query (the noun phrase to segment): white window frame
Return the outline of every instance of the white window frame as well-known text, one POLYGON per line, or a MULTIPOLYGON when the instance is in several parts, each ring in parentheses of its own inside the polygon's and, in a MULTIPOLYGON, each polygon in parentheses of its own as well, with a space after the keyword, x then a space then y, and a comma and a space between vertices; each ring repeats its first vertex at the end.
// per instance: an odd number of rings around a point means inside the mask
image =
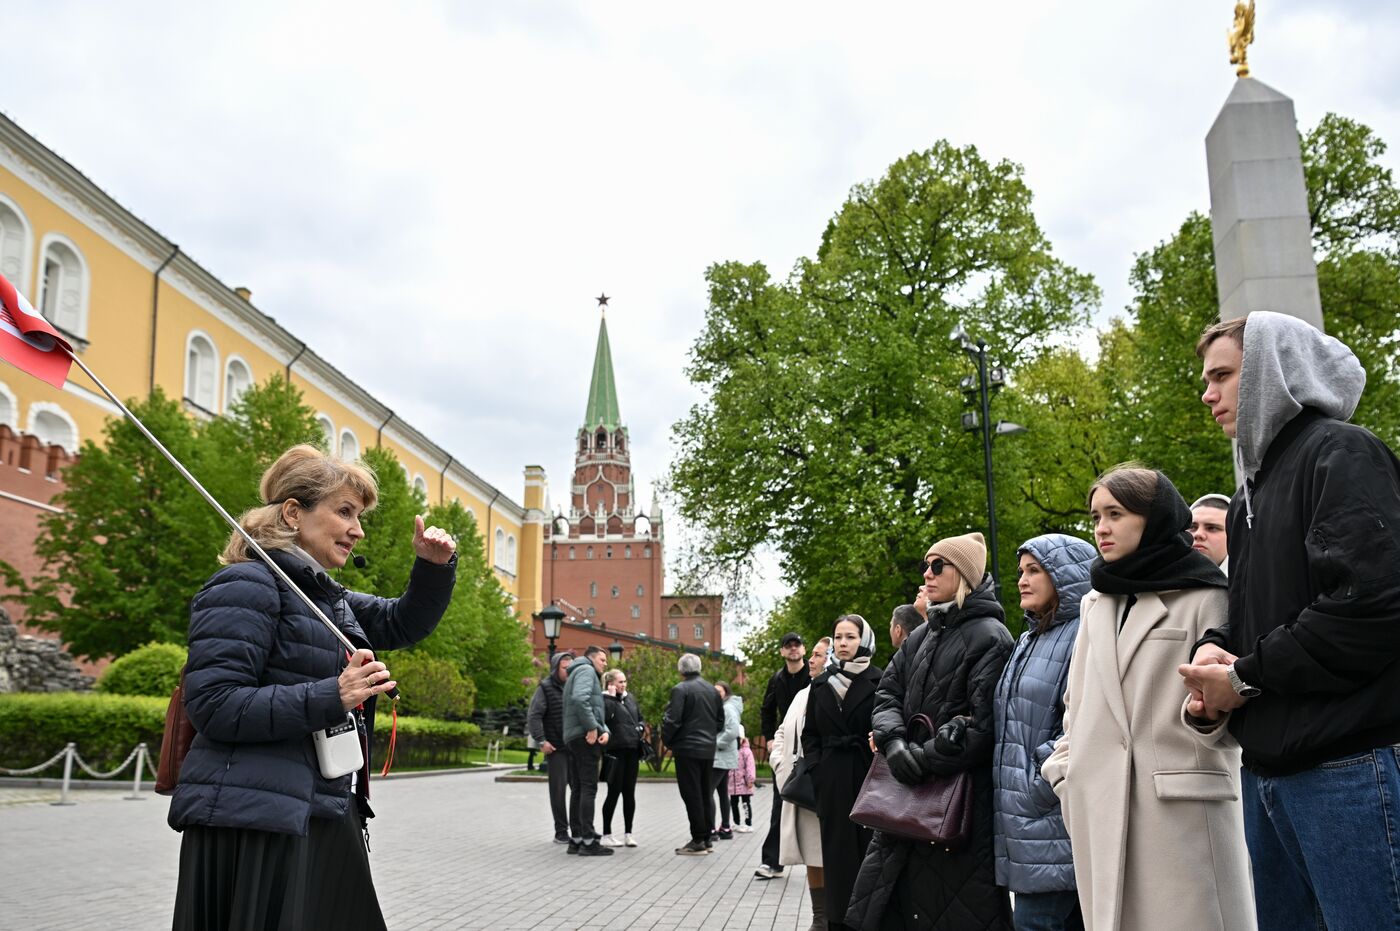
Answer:
POLYGON ((502 569, 507 568, 504 562, 505 554, 505 533, 502 528, 497 527, 494 534, 493 541, 493 565, 502 569))
POLYGON ((197 329, 189 331, 185 347, 185 360, 184 399, 211 414, 217 413, 220 387, 219 380, 221 369, 217 344, 207 332, 197 329), (196 341, 203 339, 211 351, 211 385, 212 397, 208 398, 208 403, 198 397, 198 385, 193 383, 190 365, 190 356, 196 341))
POLYGON ((61 234, 52 232, 45 235, 41 241, 38 252, 36 289, 33 293, 35 297, 35 310, 41 313, 45 295, 41 293, 43 277, 43 267, 47 259, 50 248, 55 245, 61 246, 70 252, 76 260, 80 277, 76 326, 65 326, 56 321, 50 321, 86 344, 88 337, 89 315, 89 300, 91 280, 91 273, 85 257, 82 252, 72 240, 61 234))
POLYGON ((0 423, 9 426, 14 433, 18 434, 20 430, 20 410, 18 398, 5 382, 0 382, 0 399, 4 400, 6 406, 0 409, 0 423), (3 412, 8 411, 8 416, 3 412))
POLYGON ((225 361, 224 370, 223 395, 223 410, 226 414, 238 398, 231 396, 231 379, 235 365, 241 366, 247 377, 247 383, 242 392, 239 392, 239 397, 254 386, 255 382, 251 367, 246 360, 236 354, 230 354, 225 361))
POLYGON ((428 493, 428 488, 426 480, 422 474, 415 474, 412 480, 412 487, 422 492, 426 501, 428 493))
POLYGON ((358 438, 353 431, 348 426, 341 429, 338 442, 339 458, 346 460, 358 459, 360 452, 360 444, 358 438), (345 451, 345 442, 347 435, 354 447, 353 455, 346 456, 345 451))
POLYGON ((512 534, 507 534, 507 551, 508 569, 513 575, 517 569, 517 544, 516 537, 512 534))
POLYGON ((51 402, 34 402, 30 404, 27 420, 27 426, 25 432, 36 437, 40 435, 36 427, 38 418, 42 414, 49 414, 64 422, 69 430, 70 442, 57 444, 62 446, 69 454, 77 454, 80 440, 77 425, 68 412, 58 405, 51 402))
MULTIPOLYGON (((0 194, 0 205, 13 213, 19 222, 23 241, 19 256, 19 269, 12 282, 27 298, 32 294, 31 287, 33 263, 33 229, 25 213, 18 204, 3 194, 0 194)), ((4 268, 0 268, 1 275, 4 268)))
POLYGON ((335 455, 336 441, 338 435, 333 421, 330 416, 322 412, 316 412, 315 419, 322 429, 324 438, 326 445, 326 450, 329 455, 335 455))

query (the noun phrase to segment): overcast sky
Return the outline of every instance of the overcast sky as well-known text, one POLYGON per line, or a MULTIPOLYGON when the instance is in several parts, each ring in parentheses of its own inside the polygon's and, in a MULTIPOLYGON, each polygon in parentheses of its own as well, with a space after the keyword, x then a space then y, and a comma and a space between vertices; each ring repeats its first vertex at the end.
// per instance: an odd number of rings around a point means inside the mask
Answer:
MULTIPOLYGON (((879 176, 893 160, 942 138, 1023 164, 1039 220, 1061 257, 1095 277, 1105 294, 1100 320, 1123 310, 1132 256, 1170 235, 1191 209, 1208 209, 1203 138, 1235 80, 1224 41, 1234 6, 1229 0, 846 3, 360 3, 94 3, 13 0, 5 6, 6 63, 0 109, 230 285, 251 287, 254 304, 518 502, 525 463, 547 467, 557 505, 565 497, 599 321, 593 296, 605 290, 620 402, 643 504, 671 458, 670 427, 698 397, 682 373, 705 311, 704 268, 720 260, 763 261, 779 277, 810 253, 852 184, 879 176), (366 304, 389 305, 402 331, 376 334, 363 328, 366 304)), ((1251 62, 1256 78, 1293 97, 1305 130, 1330 109, 1365 122, 1393 145, 1400 140, 1400 3, 1261 0, 1251 62)))

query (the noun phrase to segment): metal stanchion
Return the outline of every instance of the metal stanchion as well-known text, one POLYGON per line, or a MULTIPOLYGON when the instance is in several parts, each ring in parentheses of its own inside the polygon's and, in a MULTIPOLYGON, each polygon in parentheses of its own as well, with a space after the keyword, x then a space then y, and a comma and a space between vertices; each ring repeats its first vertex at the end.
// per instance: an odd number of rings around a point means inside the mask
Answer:
POLYGON ((64 750, 64 766, 63 779, 60 800, 50 804, 54 806, 70 806, 76 804, 68 800, 74 758, 76 753, 76 744, 69 741, 64 750))
POLYGON ((135 766, 135 772, 131 794, 123 797, 127 800, 145 800, 146 796, 141 794, 141 785, 143 770, 148 752, 146 743, 142 742, 138 745, 135 766))

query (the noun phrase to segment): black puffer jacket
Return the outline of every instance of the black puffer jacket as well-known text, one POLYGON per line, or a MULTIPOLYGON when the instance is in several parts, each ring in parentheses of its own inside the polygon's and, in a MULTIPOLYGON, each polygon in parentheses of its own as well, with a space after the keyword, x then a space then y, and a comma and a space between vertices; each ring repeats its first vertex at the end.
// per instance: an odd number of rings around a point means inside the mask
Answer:
POLYGON ((672 688, 669 703, 663 719, 662 730, 663 741, 674 755, 697 759, 714 760, 717 736, 724 726, 724 704, 714 686, 697 673, 684 676, 683 680, 672 688))
POLYGON ((971 842, 954 853, 933 845, 909 843, 877 832, 863 861, 846 916, 847 925, 865 930, 910 928, 967 931, 1011 928, 1009 900, 995 882, 992 809, 991 759, 994 742, 994 692, 1014 645, 988 576, 959 608, 949 608, 940 625, 937 610, 930 610, 929 622, 912 633, 887 667, 876 695, 873 729, 878 747, 897 737, 923 745, 925 767, 930 776, 969 771, 973 774, 973 828, 971 842), (971 716, 962 751, 951 755, 938 752, 930 735, 909 732, 905 723, 920 712, 930 717, 935 731, 955 716, 971 716))
POLYGON ((573 653, 561 650, 552 657, 550 674, 541 680, 532 699, 527 715, 527 730, 538 745, 548 741, 556 750, 565 747, 563 735, 564 685, 558 674, 561 661, 566 657, 573 661, 573 653))
POLYGON ((629 692, 620 698, 609 692, 604 692, 605 722, 609 732, 609 740, 606 750, 610 752, 620 750, 634 750, 640 747, 643 718, 634 695, 629 692))
MULTIPOLYGON (((177 831, 191 825, 244 828, 305 836, 311 817, 344 817, 349 801, 350 776, 328 781, 320 775, 311 734, 346 719, 337 679, 347 662, 344 648, 294 593, 259 560, 230 565, 216 572, 193 599, 184 692, 188 716, 198 732, 182 766, 167 820, 177 831)), ((271 557, 358 647, 389 650, 410 645, 432 633, 451 599, 457 558, 442 566, 416 559, 404 595, 394 600, 348 591, 286 551, 272 551, 271 557)), ((365 703, 372 741, 373 702, 365 703)))

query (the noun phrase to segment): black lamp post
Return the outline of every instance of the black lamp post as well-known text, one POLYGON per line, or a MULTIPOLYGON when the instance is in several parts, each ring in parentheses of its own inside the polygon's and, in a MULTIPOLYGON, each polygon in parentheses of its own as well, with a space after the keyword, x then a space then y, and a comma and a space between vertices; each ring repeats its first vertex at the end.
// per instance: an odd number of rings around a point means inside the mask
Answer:
POLYGON ((545 636, 548 640, 549 657, 551 661, 555 651, 555 642, 561 631, 565 613, 552 603, 535 615, 540 618, 545 636))
POLYGON ((994 584, 1000 598, 994 480, 992 466, 992 436, 1025 433, 1027 428, 1004 420, 991 425, 989 405, 990 395, 1005 385, 1005 371, 1001 366, 988 369, 986 355, 987 343, 980 339, 974 343, 959 323, 949 337, 954 342, 977 363, 977 376, 965 376, 960 382, 960 387, 965 395, 980 402, 980 417, 978 411, 965 412, 960 420, 966 432, 980 431, 983 439, 984 467, 987 502, 989 565, 994 584))
POLYGON ((609 652, 614 665, 619 664, 624 651, 624 648, 620 641, 614 640, 609 647, 609 652))

